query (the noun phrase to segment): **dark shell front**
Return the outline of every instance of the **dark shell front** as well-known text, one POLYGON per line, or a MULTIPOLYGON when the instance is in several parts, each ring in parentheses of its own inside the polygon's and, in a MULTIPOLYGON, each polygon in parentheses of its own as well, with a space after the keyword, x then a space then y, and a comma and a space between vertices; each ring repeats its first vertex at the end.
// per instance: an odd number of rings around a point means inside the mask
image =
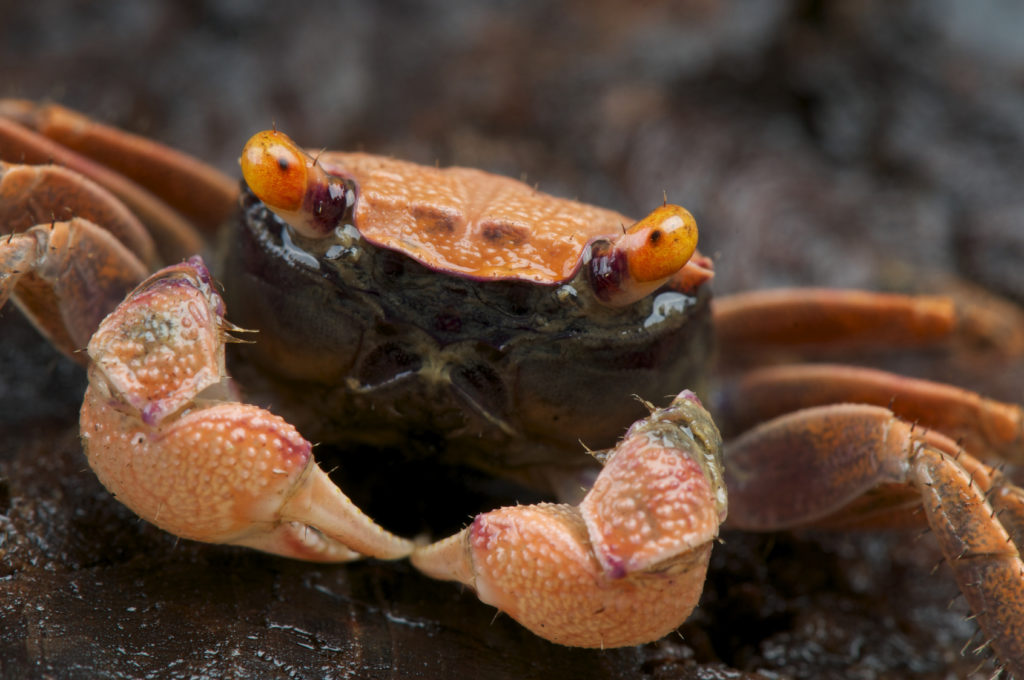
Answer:
POLYGON ((695 297, 667 291, 621 308, 610 308, 571 284, 541 285, 519 280, 483 280, 439 272, 393 250, 372 245, 349 228, 333 239, 306 239, 294 233, 249 194, 223 274, 229 319, 240 326, 260 330, 257 343, 235 348, 246 362, 235 362, 231 370, 258 403, 270 403, 312 440, 403 450, 407 455, 431 455, 444 462, 475 467, 550 489, 553 476, 565 478, 594 463, 580 443, 595 449, 611 446, 646 410, 634 395, 659 404, 684 388, 699 388, 710 349, 709 295, 703 287, 695 297))

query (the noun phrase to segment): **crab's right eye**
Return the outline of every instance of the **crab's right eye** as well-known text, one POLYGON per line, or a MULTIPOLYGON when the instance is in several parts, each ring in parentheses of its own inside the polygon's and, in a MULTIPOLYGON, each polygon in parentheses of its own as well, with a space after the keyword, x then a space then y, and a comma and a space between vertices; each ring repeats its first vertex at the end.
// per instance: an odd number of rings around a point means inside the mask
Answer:
MULTIPOLYGON (((635 224, 613 240, 599 239, 591 244, 591 257, 588 270, 590 283, 598 299, 611 306, 624 306, 641 299, 659 288, 673 277, 680 277, 696 251, 698 234, 695 220, 686 209, 666 203, 635 224)), ((696 284, 711 277, 704 269, 703 274, 696 277, 696 284)))
POLYGON ((675 205, 665 204, 631 227, 618 243, 625 253, 631 277, 638 283, 644 283, 662 280, 675 274, 690 260, 696 250, 698 235, 695 219, 686 209, 675 205))
POLYGON ((300 210, 307 191, 307 164, 313 161, 286 135, 275 130, 256 132, 244 146, 240 162, 244 179, 255 195, 271 209, 292 212, 300 210))

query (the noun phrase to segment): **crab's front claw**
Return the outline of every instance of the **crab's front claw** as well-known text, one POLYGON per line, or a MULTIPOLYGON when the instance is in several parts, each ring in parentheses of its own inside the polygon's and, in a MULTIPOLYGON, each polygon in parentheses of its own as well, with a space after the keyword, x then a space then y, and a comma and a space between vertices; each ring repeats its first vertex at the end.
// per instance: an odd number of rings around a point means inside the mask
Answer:
POLYGON ((501 609, 535 633, 560 644, 587 647, 625 646, 655 640, 679 626, 695 607, 702 590, 711 547, 727 509, 719 455, 721 440, 711 418, 691 393, 685 391, 669 406, 636 423, 616 448, 599 455, 606 465, 579 507, 551 504, 507 507, 477 516, 471 525, 457 535, 413 552, 412 562, 432 577, 459 581, 474 588, 481 600, 501 609))
POLYGON ((89 462, 103 484, 126 505, 143 518, 176 535, 200 541, 243 545, 290 557, 323 561, 342 561, 365 555, 389 559, 408 555, 413 545, 375 525, 334 485, 314 461, 310 444, 289 423, 259 407, 234 401, 224 366, 224 347, 229 326, 223 319, 224 307, 200 258, 193 258, 186 263, 164 269, 142 283, 101 325, 89 345, 90 383, 82 409, 81 428, 89 462))

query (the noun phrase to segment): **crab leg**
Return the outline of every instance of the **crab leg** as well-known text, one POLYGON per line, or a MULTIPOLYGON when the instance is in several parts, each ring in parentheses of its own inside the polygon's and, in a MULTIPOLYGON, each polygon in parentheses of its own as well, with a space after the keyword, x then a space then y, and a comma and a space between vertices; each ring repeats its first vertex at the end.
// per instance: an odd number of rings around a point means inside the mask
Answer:
POLYGON ((157 265, 157 257, 153 240, 141 222, 112 194, 87 178, 64 167, 52 165, 34 166, 13 164, 0 161, 0 234, 23 231, 35 225, 58 219, 83 218, 103 227, 113 235, 147 266, 157 265))
POLYGON ((1024 319, 1017 308, 990 297, 961 304, 949 297, 900 295, 851 290, 805 288, 755 291, 718 298, 713 304, 716 337, 723 354, 730 357, 785 348, 807 349, 813 347, 867 349, 915 348, 947 343, 998 350, 1010 358, 1024 356, 1024 319))
MULTIPOLYGON (((1020 511, 1021 489, 1002 484, 996 497, 1000 500, 1012 500, 1012 505, 986 502, 985 489, 941 452, 926 447, 915 460, 912 469, 913 485, 921 491, 926 515, 958 584, 997 657, 1016 678, 1024 674, 1024 563, 1017 548, 1020 535, 1015 536, 994 519, 1005 506, 1020 511)), ((1008 514, 1015 527, 1020 527, 1021 515, 1008 514)))
POLYGON ((200 251, 203 244, 203 240, 189 222, 163 201, 142 187, 114 171, 6 118, 0 109, 0 158, 16 163, 37 164, 55 163, 87 177, 112 193, 128 207, 148 228, 164 261, 178 260, 200 251))
POLYGON ((726 478, 730 494, 730 526, 763 531, 805 526, 879 526, 894 515, 905 521, 921 506, 960 587, 999 659, 1019 677, 1024 671, 1024 563, 1018 549, 1024 517, 1024 493, 993 470, 960 453, 956 444, 938 433, 918 431, 886 409, 867 405, 847 404, 806 409, 769 421, 732 442, 728 449, 726 478))
POLYGON ((580 506, 547 504, 507 507, 479 515, 463 532, 413 552, 412 563, 431 577, 459 581, 473 588, 483 602, 494 605, 542 637, 566 645, 592 647, 626 646, 659 638, 682 623, 698 602, 714 537, 727 510, 718 457, 720 438, 709 416, 690 392, 684 392, 668 407, 635 424, 616 448, 598 456, 605 459, 605 466, 580 506))
POLYGON ((807 407, 847 402, 887 406, 902 419, 941 431, 961 443, 966 450, 977 456, 993 454, 1001 459, 1019 463, 1024 462, 1024 410, 1019 406, 988 399, 972 391, 926 380, 911 378, 874 369, 830 364, 808 364, 771 367, 750 371, 731 382, 723 392, 718 411, 719 420, 741 431, 767 419, 807 407))
POLYGON ((80 113, 55 104, 38 104, 29 100, 0 100, 0 116, 6 116, 37 131, 44 136, 133 180, 159 197, 205 230, 213 230, 220 226, 235 207, 238 193, 238 182, 194 157, 148 139, 95 121, 80 113))
POLYGON ((164 269, 142 283, 103 323, 89 343, 90 381, 81 415, 82 435, 90 464, 104 485, 126 505, 143 518, 176 535, 201 541, 243 545, 290 557, 324 561, 342 561, 365 555, 389 559, 407 556, 413 544, 383 530, 366 517, 329 479, 312 458, 312 445, 284 420, 258 407, 236 402, 224 368, 224 345, 230 325, 223 319, 224 307, 200 258, 196 257, 183 264, 164 269))
POLYGON ((85 356, 81 351, 101 321, 148 272, 138 258, 107 231, 84 219, 76 218, 70 221, 36 226, 24 232, 0 237, 0 308, 11 296, 38 329, 66 354, 80 363, 85 363, 85 356))

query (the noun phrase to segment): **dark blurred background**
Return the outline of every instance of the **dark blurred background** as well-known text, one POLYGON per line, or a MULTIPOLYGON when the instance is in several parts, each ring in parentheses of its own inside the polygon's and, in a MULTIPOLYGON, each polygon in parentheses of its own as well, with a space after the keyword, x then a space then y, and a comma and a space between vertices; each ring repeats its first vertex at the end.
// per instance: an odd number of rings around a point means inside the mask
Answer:
MULTIPOLYGON (((1024 9, 1014 3, 704 0, 677 2, 361 2, 179 1, 110 3, 0 0, 0 96, 52 100, 196 154, 234 174, 238 150, 252 132, 275 124, 307 146, 366 150, 431 163, 471 165, 526 179, 544 190, 640 215, 667 197, 697 214, 704 251, 717 258, 716 293, 788 284, 914 289, 955 276, 1022 302, 1024 292, 1024 9)), ((6 424, 0 452, 0 677, 280 676, 299 677, 478 677, 891 678, 967 678, 980 660, 958 653, 973 631, 961 604, 945 607, 955 593, 948 570, 929 577, 935 547, 900 536, 727 538, 701 608, 679 637, 637 650, 579 653, 538 642, 448 585, 429 583, 403 565, 317 569, 248 553, 179 543, 133 520, 86 473, 72 425, 82 383, 80 369, 48 354, 9 309, 0 313, 0 338, 7 346, 0 400, 22 381, 57 386, 19 413, 20 431, 6 424)), ((1003 398, 1021 401, 1022 389, 1003 386, 1003 398)))
POLYGON ((898 261, 955 272, 1024 298, 1024 203, 1019 190, 1024 178, 1023 13, 1014 3, 900 2, 780 2, 692 0, 685 2, 403 2, 308 2, 299 10, 269 1, 105 3, 42 1, 5 3, 0 46, 0 93, 60 102, 194 153, 233 173, 239 148, 250 133, 275 123, 308 146, 369 150, 431 163, 470 165, 529 179, 546 190, 642 215, 666 194, 698 214, 706 249, 720 256, 719 291, 786 283, 873 284, 880 267, 898 261))

